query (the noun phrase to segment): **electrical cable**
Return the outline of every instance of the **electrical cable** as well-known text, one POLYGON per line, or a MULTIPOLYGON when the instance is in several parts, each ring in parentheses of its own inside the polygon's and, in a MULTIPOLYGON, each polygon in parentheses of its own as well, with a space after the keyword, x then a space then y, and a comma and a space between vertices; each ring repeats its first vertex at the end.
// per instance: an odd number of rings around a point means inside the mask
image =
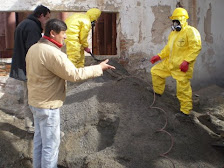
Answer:
POLYGON ((169 135, 171 140, 171 144, 168 150, 165 152, 161 154, 160 155, 160 156, 165 158, 169 160, 172 164, 174 168, 175 168, 174 162, 167 156, 166 156, 171 150, 173 148, 174 142, 173 136, 167 131, 165 129, 167 125, 168 121, 167 116, 167 114, 165 110, 159 107, 153 106, 155 102, 156 98, 155 99, 156 95, 154 91, 154 98, 152 104, 150 106, 151 109, 156 109, 160 110, 164 113, 166 117, 165 118, 165 122, 164 126, 160 129, 155 132, 163 132, 169 135))
MULTIPOLYGON (((174 162, 167 156, 166 156, 172 149, 174 145, 174 139, 172 135, 167 131, 165 129, 168 123, 167 114, 165 110, 159 107, 153 106, 155 103, 156 98, 156 94, 152 88, 154 95, 154 96, 152 104, 150 106, 151 109, 155 109, 160 110, 163 112, 166 117, 165 118, 165 122, 164 126, 160 129, 155 132, 161 132, 165 133, 170 136, 171 142, 171 144, 168 150, 161 154, 160 155, 160 156, 165 158, 169 160, 172 163, 173 167, 174 168, 176 168, 174 162)), ((123 75, 122 79, 133 77, 140 79, 139 78, 138 76, 131 75, 133 76, 126 76, 124 77, 123 75)), ((121 80, 120 78, 119 80, 121 80)))

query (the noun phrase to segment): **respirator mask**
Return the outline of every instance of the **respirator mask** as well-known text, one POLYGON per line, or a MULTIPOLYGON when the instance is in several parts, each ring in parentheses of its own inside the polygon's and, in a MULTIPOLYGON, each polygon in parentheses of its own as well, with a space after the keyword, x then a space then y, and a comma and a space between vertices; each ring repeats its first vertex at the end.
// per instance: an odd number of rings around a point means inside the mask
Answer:
POLYGON ((171 27, 173 31, 180 31, 181 29, 181 25, 179 20, 173 20, 173 25, 171 27))
POLYGON ((94 27, 96 23, 95 24, 96 21, 95 20, 91 22, 92 29, 93 27, 94 29, 94 27))

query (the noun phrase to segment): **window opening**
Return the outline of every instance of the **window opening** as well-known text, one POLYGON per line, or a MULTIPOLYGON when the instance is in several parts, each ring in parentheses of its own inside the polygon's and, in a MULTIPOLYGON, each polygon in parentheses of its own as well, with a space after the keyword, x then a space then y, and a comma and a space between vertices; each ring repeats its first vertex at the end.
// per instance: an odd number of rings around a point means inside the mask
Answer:
POLYGON ((117 54, 116 41, 117 32, 116 31, 116 13, 106 13, 102 12, 100 17, 97 21, 93 32, 92 33, 92 46, 93 54, 98 55, 115 55, 117 54))

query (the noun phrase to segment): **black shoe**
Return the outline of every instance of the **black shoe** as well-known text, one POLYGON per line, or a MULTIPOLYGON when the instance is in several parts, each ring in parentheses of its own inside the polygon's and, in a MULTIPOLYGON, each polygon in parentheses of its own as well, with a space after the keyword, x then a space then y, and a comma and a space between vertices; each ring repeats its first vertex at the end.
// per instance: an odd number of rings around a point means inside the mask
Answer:
POLYGON ((175 114, 175 118, 180 121, 187 122, 188 122, 192 121, 191 117, 188 115, 182 112, 177 113, 175 114))
POLYGON ((156 93, 154 94, 158 97, 161 97, 163 95, 156 93))

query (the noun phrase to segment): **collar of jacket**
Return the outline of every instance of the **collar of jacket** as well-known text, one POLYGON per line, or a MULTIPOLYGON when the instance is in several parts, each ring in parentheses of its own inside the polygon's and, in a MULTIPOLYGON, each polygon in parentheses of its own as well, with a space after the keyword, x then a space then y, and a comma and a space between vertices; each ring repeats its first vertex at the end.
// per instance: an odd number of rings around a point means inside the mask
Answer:
POLYGON ((40 29, 41 31, 42 32, 43 32, 42 25, 41 27, 41 22, 32 14, 31 14, 26 18, 35 22, 36 22, 36 23, 40 29))
POLYGON ((64 45, 60 43, 59 43, 53 39, 49 37, 44 35, 43 38, 47 39, 48 40, 56 45, 60 48, 64 45))
POLYGON ((58 47, 58 46, 47 39, 46 40, 43 36, 38 42, 46 44, 54 47, 60 50, 62 49, 58 47))

